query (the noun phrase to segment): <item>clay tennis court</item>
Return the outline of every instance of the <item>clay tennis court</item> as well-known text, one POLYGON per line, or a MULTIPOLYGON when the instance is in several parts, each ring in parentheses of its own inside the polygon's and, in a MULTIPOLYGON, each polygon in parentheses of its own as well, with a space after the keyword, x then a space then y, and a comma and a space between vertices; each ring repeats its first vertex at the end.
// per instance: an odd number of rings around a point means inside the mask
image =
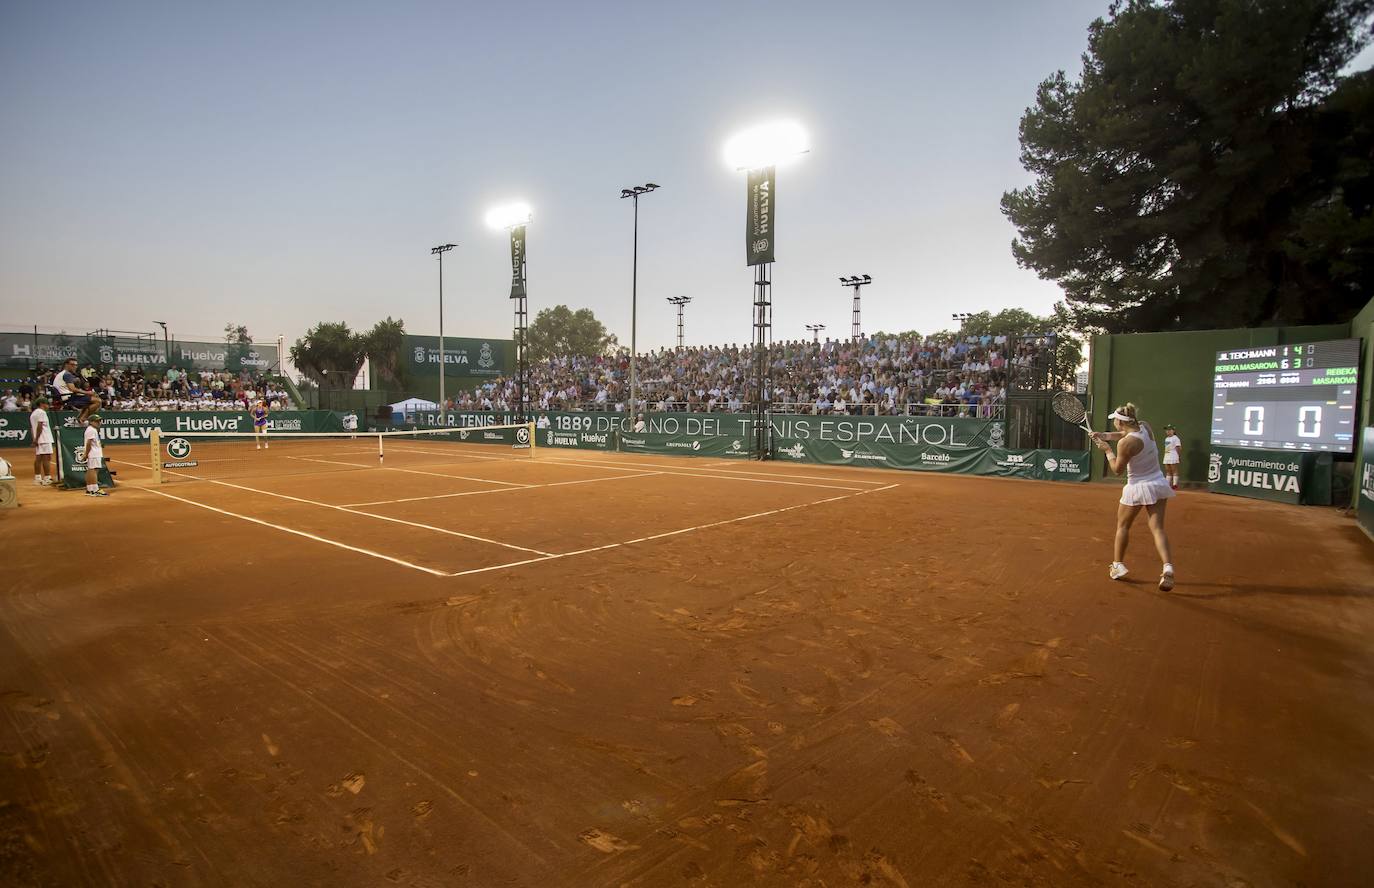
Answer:
POLYGON ((1156 562, 1143 526, 1133 541, 1127 582, 1107 581, 1115 488, 836 468, 540 451, 534 459, 393 459, 386 469, 337 467, 245 478, 147 485, 146 448, 110 447, 122 486, 107 500, 24 490, 24 509, 3 517, 7 552, 48 553, 42 572, 8 570, 0 610, 4 769, 0 868, 8 885, 622 886, 1359 885, 1373 868, 1374 774, 1374 547, 1336 512, 1184 492, 1169 509, 1180 586, 1168 596, 1154 589, 1156 562))

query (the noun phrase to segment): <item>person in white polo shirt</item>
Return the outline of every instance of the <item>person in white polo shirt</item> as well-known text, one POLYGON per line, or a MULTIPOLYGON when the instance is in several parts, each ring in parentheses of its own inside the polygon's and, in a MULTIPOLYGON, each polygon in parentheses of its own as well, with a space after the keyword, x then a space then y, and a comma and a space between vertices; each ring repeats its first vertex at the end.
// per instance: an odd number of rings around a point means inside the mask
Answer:
POLYGON ((86 466, 86 496, 109 496, 106 492, 100 489, 98 473, 103 463, 103 454, 99 432, 101 421, 100 414, 92 413, 87 418, 87 425, 84 432, 84 462, 86 466))
POLYGON ((54 440, 46 408, 49 402, 46 397, 39 396, 30 415, 31 437, 35 450, 34 468, 35 474, 34 485, 44 486, 53 485, 52 460, 54 440))

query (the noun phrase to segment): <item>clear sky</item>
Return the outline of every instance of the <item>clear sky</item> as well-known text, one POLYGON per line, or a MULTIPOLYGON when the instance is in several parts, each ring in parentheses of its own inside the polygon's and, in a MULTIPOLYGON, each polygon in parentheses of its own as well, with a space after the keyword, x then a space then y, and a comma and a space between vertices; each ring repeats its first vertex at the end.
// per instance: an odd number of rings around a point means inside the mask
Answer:
POLYGON ((747 124, 779 117, 798 118, 811 133, 812 153, 778 172, 775 338, 804 337, 806 323, 825 323, 831 335, 848 335, 851 301, 838 276, 868 273, 875 281, 863 291, 865 331, 948 328, 951 312, 1021 307, 1043 314, 1059 297, 1058 287, 1016 267, 1009 250, 1013 230, 998 210, 1001 193, 1029 181, 1018 162, 1017 124, 1039 81, 1061 67, 1077 74, 1090 20, 1106 13, 1107 0, 729 3, 356 3, 50 3, 8 0, 0 15, 0 324, 153 330, 159 318, 185 339, 241 322, 263 343, 283 333, 289 342, 322 319, 364 328, 386 315, 403 318, 410 333, 437 333, 437 273, 428 247, 451 240, 461 245, 445 259, 445 334, 510 337, 507 241, 481 224, 487 207, 521 197, 535 208, 528 241, 530 312, 559 303, 591 308, 626 345, 630 339, 631 206, 619 189, 652 180, 663 188, 640 201, 639 344, 642 349, 673 343, 676 311, 664 299, 686 294, 688 344, 748 341, 752 277, 744 262, 745 181, 721 159, 724 139, 747 124))

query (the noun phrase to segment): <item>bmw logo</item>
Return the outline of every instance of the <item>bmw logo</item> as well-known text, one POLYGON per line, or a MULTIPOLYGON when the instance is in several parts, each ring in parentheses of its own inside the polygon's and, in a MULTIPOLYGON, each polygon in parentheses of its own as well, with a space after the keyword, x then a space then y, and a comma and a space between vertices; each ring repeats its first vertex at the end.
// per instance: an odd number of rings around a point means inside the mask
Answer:
POLYGON ((516 442, 523 445, 529 443, 530 437, 528 428, 522 427, 516 431, 516 442))
POLYGON ((166 448, 168 455, 175 459, 183 459, 189 456, 192 448, 190 442, 184 438, 179 437, 170 439, 167 443, 166 448))

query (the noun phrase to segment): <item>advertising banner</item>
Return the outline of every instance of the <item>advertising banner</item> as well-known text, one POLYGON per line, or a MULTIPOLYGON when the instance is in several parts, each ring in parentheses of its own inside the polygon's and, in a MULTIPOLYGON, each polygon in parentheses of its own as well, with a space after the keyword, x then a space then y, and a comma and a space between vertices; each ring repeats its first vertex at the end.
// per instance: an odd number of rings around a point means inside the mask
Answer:
POLYGON ((1212 492, 1296 504, 1303 502, 1304 480, 1308 472, 1305 467, 1315 463, 1315 454, 1262 451, 1214 446, 1210 454, 1208 470, 1208 489, 1212 492))
POLYGON ((160 370, 167 368, 169 353, 172 365, 182 369, 260 373, 278 373, 280 357, 276 345, 171 340, 170 343, 149 336, 95 336, 60 334, 0 333, 0 363, 30 368, 42 363, 50 368, 72 357, 83 365, 160 370))
POLYGON ((23 411, 0 412, 0 447, 26 447, 31 446, 31 436, 30 413, 23 411))
MULTIPOLYGON (((1005 426, 1002 421, 967 417, 833 416, 807 416, 785 415, 771 418, 773 435, 783 438, 812 439, 840 444, 863 442, 914 445, 934 445, 954 448, 1001 447, 1005 440, 1005 426)), ((742 438, 746 444, 752 443, 757 420, 753 414, 649 412, 646 416, 646 431, 653 434, 682 435, 703 438, 742 438)), ((630 431, 632 424, 627 414, 615 412, 550 412, 536 414, 542 424, 547 416, 548 427, 561 433, 588 432, 602 435, 617 431, 630 431)), ((465 426, 517 423, 513 413, 452 411, 444 418, 438 412, 412 413, 410 423, 423 428, 442 425, 465 426)))
MULTIPOLYGON (((57 430, 56 438, 60 452, 57 456, 61 466, 61 482, 64 487, 70 489, 85 488, 87 466, 85 459, 84 428, 63 428, 57 430)), ((114 481, 107 467, 102 464, 96 476, 100 487, 114 487, 114 481)))
MULTIPOLYGON (((111 444, 143 443, 148 441, 154 428, 167 433, 191 431, 252 432, 252 424, 246 412, 226 411, 198 412, 123 412, 101 411, 102 421, 100 432, 102 441, 111 444)), ((269 416, 269 429, 281 432, 343 432, 343 413, 331 411, 274 411, 269 416)), ((30 447, 29 412, 0 413, 0 447, 30 447)), ((49 413, 55 432, 63 429, 81 431, 75 410, 49 413)))
POLYGON ((510 234, 512 275, 511 282, 510 298, 514 299, 526 296, 524 268, 525 269, 526 229, 523 225, 511 229, 510 234))
POLYGON ((776 180, 775 168, 771 166, 747 172, 747 185, 746 254, 748 267, 775 262, 774 239, 775 203, 774 196, 776 180))
POLYGON ((916 445, 873 440, 842 444, 818 439, 778 438, 775 448, 775 458, 784 461, 814 462, 823 464, 891 468, 895 469, 1024 478, 1038 480, 1087 481, 1090 458, 1087 452, 1041 449, 1019 450, 985 447, 949 447, 927 444, 916 445))
MULTIPOLYGON (((444 341, 444 364, 447 369, 447 378, 462 377, 496 377, 513 372, 512 358, 514 350, 511 340, 459 338, 445 336, 444 341)), ((438 382, 440 364, 439 343, 438 336, 406 335, 404 347, 403 365, 409 378, 421 384, 427 376, 438 382)))
POLYGON ((1361 474, 1358 481, 1357 520, 1367 533, 1374 538, 1374 425, 1363 429, 1363 460, 1361 474))
POLYGON ((741 437, 722 437, 679 434, 618 432, 619 449, 624 452, 632 452, 687 456, 706 456, 718 458, 749 459, 753 457, 752 439, 741 437))

